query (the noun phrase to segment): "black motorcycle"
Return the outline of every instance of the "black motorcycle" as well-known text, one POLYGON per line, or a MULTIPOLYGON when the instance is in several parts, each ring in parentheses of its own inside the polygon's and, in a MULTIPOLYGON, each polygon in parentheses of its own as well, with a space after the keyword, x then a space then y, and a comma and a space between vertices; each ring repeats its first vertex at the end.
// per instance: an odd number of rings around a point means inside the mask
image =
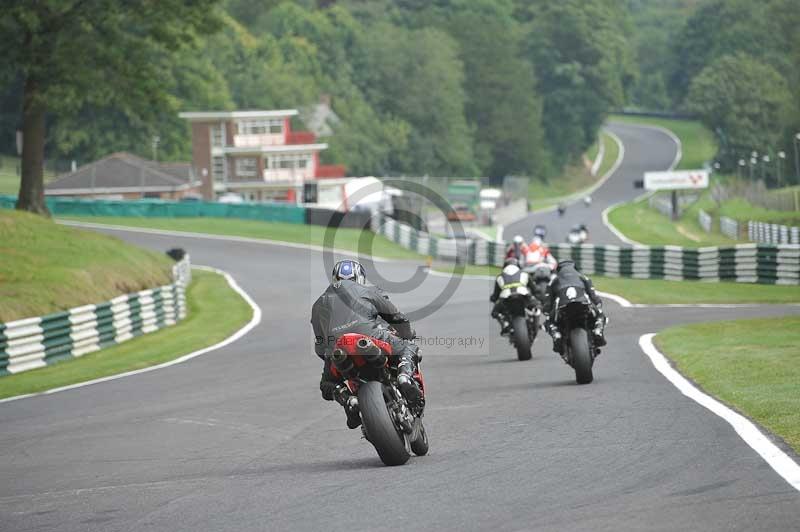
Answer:
POLYGON ((532 358, 531 348, 540 327, 541 319, 541 312, 539 304, 532 304, 532 297, 526 286, 518 287, 513 292, 507 284, 500 293, 499 297, 501 312, 510 325, 506 334, 510 342, 515 348, 520 361, 528 360, 532 358))
POLYGON ((567 287, 561 291, 555 302, 555 310, 552 319, 559 331, 562 339, 560 354, 564 361, 574 369, 577 384, 587 384, 592 382, 593 378, 592 366, 598 350, 594 343, 594 339, 591 332, 596 319, 594 308, 587 294, 583 289, 575 287, 567 287))

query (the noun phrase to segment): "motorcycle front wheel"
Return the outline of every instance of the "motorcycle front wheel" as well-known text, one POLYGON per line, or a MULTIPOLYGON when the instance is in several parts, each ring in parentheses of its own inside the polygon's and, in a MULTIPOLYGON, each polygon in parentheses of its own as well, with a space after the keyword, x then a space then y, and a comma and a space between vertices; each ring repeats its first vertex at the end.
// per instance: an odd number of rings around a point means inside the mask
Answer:
POLYGON ((579 384, 587 384, 593 382, 593 376, 592 367, 593 361, 590 353, 590 349, 587 332, 584 328, 575 328, 570 331, 570 345, 572 357, 572 363, 576 376, 576 382, 579 384))
POLYGON ((513 342, 516 349, 517 350, 518 360, 522 361, 531 359, 531 345, 527 322, 525 316, 517 316, 512 319, 513 335, 513 342))
POLYGON ((376 381, 370 381, 360 384, 358 391, 358 397, 360 412, 368 439, 375 448, 380 458, 385 465, 389 466, 404 465, 410 457, 405 445, 405 439, 398 431, 393 422, 387 407, 383 392, 383 385, 376 381))

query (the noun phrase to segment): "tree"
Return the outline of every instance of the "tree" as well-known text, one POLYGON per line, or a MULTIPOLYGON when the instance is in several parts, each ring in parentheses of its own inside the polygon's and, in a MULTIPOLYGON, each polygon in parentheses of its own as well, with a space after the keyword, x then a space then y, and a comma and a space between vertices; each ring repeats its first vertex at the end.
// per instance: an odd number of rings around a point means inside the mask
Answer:
POLYGON ((730 168, 735 164, 735 160, 754 149, 762 153, 779 145, 787 118, 787 112, 791 107, 792 97, 785 79, 773 68, 745 54, 722 56, 702 71, 691 82, 687 103, 690 110, 699 115, 703 123, 720 137, 720 145, 728 149, 720 155, 730 168))
POLYGON ((458 58, 456 43, 442 31, 435 29, 410 30, 380 23, 368 33, 367 39, 370 44, 361 73, 361 82, 368 101, 386 116, 399 118, 411 126, 408 149, 394 155, 392 165, 395 171, 435 175, 474 175, 476 171, 472 150, 472 133, 466 122, 464 114, 465 97, 463 85, 464 78, 463 67, 458 58))
POLYGON ((0 40, 5 44, 0 71, 18 73, 23 81, 22 110, 22 178, 16 208, 44 214, 48 213, 44 200, 43 165, 47 113, 58 115, 90 105, 124 109, 144 122, 153 121, 161 107, 172 98, 161 80, 168 71, 174 52, 193 42, 198 32, 209 32, 215 29, 218 20, 214 6, 217 0, 150 0, 136 3, 119 0, 43 0, 36 2, 1 1, 0 40))
POLYGON ((521 57, 520 29, 513 17, 514 10, 511 2, 460 0, 454 2, 447 17, 449 30, 460 43, 460 56, 465 65, 467 100, 466 110, 469 123, 475 128, 475 154, 480 169, 491 177, 498 178, 513 174, 532 176, 542 175, 548 166, 548 158, 544 148, 540 99, 536 89, 537 81, 531 64, 521 57))
POLYGON ((594 140, 609 111, 622 105, 625 100, 627 87, 633 82, 633 63, 626 37, 626 20, 619 2, 612 0, 564 0, 557 2, 535 0, 531 5, 532 21, 527 40, 529 53, 536 67, 539 91, 543 99, 543 120, 550 149, 559 168, 565 163, 580 156, 594 140))
POLYGON ((767 13, 767 2, 753 2, 749 0, 714 0, 701 6, 688 20, 674 41, 674 56, 669 77, 668 87, 676 103, 682 103, 688 93, 691 82, 703 69, 724 55, 728 55, 742 52, 770 63, 775 67, 783 60, 777 32, 773 31, 772 24, 767 13))

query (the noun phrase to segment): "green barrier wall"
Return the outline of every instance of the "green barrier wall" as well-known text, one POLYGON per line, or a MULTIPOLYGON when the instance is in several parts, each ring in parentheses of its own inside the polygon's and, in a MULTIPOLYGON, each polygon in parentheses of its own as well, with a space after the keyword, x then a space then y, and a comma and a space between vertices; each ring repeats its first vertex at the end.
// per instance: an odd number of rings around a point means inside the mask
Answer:
MULTIPOLYGON (((49 197, 45 200, 52 215, 128 217, 206 217, 242 219, 294 223, 301 224, 305 223, 305 207, 286 204, 227 204, 212 202, 184 202, 153 200, 126 201, 122 200, 91 200, 49 197)), ((12 196, 0 196, 0 208, 13 208, 17 198, 12 196)))

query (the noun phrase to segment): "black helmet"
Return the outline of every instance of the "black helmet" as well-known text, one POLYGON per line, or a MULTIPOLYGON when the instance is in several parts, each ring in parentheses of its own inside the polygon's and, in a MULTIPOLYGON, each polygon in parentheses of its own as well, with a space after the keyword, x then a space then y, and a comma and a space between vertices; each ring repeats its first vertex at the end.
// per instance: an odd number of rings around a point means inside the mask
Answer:
POLYGON ((519 266, 519 262, 517 258, 513 257, 508 257, 510 258, 505 259, 503 266, 505 268, 506 266, 513 265, 518 267, 519 266))
POLYGON ((533 233, 535 237, 538 237, 544 240, 546 236, 547 232, 546 227, 543 225, 536 225, 533 233))
POLYGON ((557 271, 561 271, 561 269, 567 266, 575 267, 575 264, 573 260, 569 259, 565 259, 560 261, 559 260, 557 267, 557 271))
POLYGON ((332 275, 332 280, 333 282, 341 280, 350 280, 362 285, 366 285, 366 275, 363 266, 358 262, 354 260, 343 260, 336 263, 333 268, 332 275))

